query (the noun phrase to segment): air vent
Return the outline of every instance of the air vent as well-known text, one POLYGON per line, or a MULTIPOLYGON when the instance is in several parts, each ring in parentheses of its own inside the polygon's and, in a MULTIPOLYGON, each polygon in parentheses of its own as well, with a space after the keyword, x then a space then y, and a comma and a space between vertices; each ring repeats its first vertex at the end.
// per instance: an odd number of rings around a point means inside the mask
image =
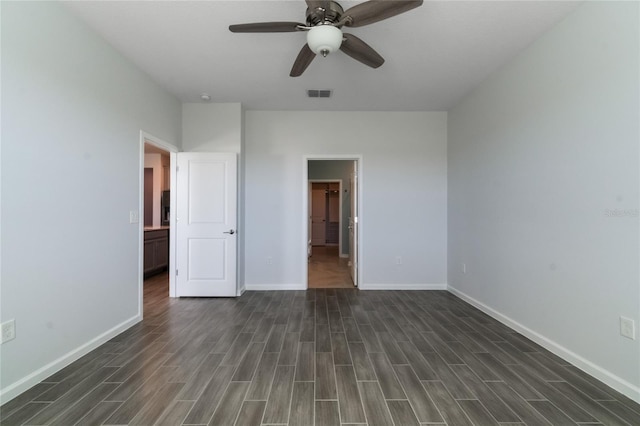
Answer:
POLYGON ((332 90, 307 90, 307 94, 309 98, 330 98, 332 94, 332 90))

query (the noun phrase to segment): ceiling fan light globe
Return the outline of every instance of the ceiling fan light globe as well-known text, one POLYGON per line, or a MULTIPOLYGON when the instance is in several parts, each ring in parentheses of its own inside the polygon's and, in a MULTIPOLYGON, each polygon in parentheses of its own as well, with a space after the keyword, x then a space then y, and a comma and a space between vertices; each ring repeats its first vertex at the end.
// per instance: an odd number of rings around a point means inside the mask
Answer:
POLYGON ((307 43, 310 49, 315 53, 326 57, 328 53, 334 52, 339 49, 342 43, 343 39, 342 31, 338 28, 331 25, 320 25, 310 29, 307 33, 307 43))

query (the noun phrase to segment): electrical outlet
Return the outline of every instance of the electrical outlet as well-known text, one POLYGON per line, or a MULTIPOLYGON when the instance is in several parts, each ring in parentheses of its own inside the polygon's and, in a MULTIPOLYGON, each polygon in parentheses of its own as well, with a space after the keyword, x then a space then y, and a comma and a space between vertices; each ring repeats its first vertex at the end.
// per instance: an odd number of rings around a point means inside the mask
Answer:
POLYGON ((15 339, 15 321, 16 320, 12 319, 10 320, 5 322, 1 324, 1 339, 0 343, 4 343, 11 340, 15 339))
POLYGON ((135 224, 139 223, 139 214, 137 210, 132 210, 131 212, 130 210, 130 214, 129 218, 130 224, 135 224))
POLYGON ((402 265, 402 258, 401 256, 397 256, 395 261, 396 265, 402 265))
POLYGON ((632 319, 620 316, 620 334, 624 337, 626 337, 630 339, 635 340, 635 321, 632 319))
POLYGON ((462 270, 463 274, 466 274, 466 263, 463 263, 462 266, 462 270))
POLYGON ((266 261, 267 265, 272 265, 273 263, 273 258, 270 256, 266 258, 266 261))

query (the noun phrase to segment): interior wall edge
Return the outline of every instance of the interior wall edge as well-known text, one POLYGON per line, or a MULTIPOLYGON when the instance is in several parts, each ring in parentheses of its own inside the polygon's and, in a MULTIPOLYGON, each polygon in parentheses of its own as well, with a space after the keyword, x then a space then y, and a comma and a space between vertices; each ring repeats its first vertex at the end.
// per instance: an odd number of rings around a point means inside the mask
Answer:
POLYGON ((569 362, 581 370, 607 385, 617 391, 637 402, 640 403, 640 387, 636 386, 602 367, 586 359, 556 342, 518 322, 450 285, 448 285, 448 291, 478 309, 510 328, 523 335, 554 354, 569 362))
POLYGON ((0 405, 3 405, 39 383, 48 377, 54 374, 108 341, 138 323, 142 321, 142 316, 138 314, 99 335, 82 345, 44 366, 0 390, 0 405))

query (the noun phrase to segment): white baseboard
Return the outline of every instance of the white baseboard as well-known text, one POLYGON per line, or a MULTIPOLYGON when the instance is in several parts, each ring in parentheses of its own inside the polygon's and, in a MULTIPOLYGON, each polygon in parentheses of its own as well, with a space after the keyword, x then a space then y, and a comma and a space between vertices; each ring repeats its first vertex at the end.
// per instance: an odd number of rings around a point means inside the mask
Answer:
POLYGON ((62 356, 32 373, 0 390, 0 404, 4 404, 40 382, 88 353, 132 326, 142 320, 141 315, 136 315, 105 332, 86 343, 62 356))
POLYGON ((340 254, 339 257, 342 258, 349 258, 349 254, 340 254))
POLYGON ((359 287, 360 290, 447 290, 447 284, 404 284, 400 283, 390 284, 371 284, 361 283, 359 287))
POLYGON ((278 291, 283 290, 305 290, 308 288, 303 284, 275 284, 261 283, 257 284, 245 284, 245 289, 248 291, 270 291, 274 290, 278 291))
POLYGON ((619 392, 639 403, 640 403, 640 387, 634 385, 603 368, 589 361, 554 341, 534 331, 468 295, 452 286, 448 286, 448 291, 509 327, 582 370, 588 374, 619 392))

